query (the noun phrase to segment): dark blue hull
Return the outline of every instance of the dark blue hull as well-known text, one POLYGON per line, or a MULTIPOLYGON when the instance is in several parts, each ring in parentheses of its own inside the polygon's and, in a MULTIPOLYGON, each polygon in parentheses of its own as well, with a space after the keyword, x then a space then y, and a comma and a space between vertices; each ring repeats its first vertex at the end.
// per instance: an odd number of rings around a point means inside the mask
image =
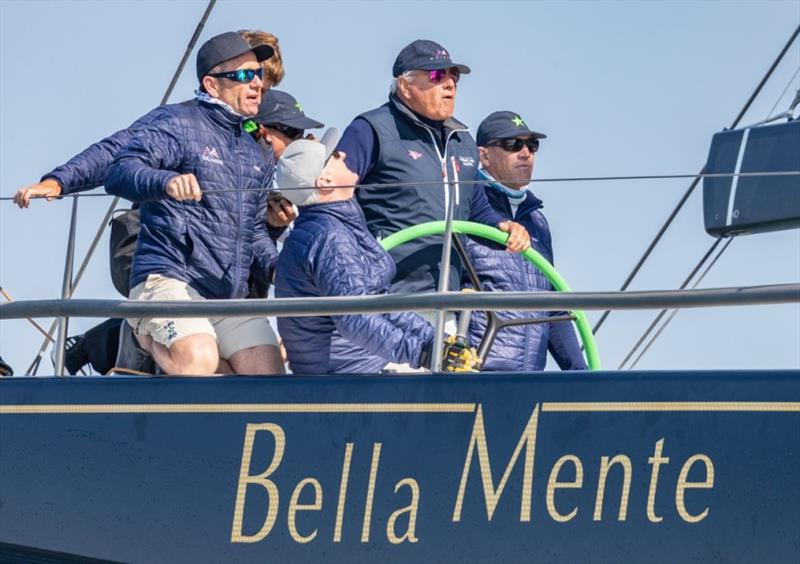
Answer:
POLYGON ((36 550, 120 561, 161 562, 453 562, 796 562, 800 553, 800 371, 760 371, 441 376, 403 377, 384 376, 178 379, 93 378, 0 380, 0 544, 0 550, 36 550))

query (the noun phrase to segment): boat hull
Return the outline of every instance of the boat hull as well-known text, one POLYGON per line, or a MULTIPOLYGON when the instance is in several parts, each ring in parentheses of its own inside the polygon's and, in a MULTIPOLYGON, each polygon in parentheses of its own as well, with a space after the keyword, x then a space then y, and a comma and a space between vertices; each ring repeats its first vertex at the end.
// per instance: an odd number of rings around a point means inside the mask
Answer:
POLYGON ((0 380, 0 544, 0 550, 45 550, 70 555, 131 562, 345 561, 413 562, 584 561, 598 562, 793 561, 800 549, 800 371, 693 372, 576 373, 449 376, 378 376, 178 379, 156 378, 15 378, 0 380))

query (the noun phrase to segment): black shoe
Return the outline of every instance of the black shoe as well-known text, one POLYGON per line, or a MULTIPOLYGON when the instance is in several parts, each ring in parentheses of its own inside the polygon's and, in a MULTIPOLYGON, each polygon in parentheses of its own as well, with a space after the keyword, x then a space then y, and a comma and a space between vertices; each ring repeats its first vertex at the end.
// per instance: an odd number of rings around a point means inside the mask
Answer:
POLYGON ((2 357, 0 357, 0 377, 5 376, 13 376, 14 372, 10 365, 9 365, 3 361, 2 357))
MULTIPOLYGON (((83 335, 79 335, 66 338, 65 347, 65 353, 64 357, 65 367, 69 374, 74 375, 84 366, 89 363, 89 357, 85 339, 83 335)), ((55 367, 55 361, 56 351, 54 346, 51 352, 51 358, 55 367)))

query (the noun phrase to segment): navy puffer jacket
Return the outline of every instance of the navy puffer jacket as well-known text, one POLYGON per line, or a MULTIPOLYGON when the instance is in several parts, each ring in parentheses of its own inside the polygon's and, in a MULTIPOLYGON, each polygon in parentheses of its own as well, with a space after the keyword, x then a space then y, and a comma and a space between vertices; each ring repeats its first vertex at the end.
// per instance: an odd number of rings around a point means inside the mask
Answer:
MULTIPOLYGON (((552 322, 504 328, 499 333, 481 370, 496 371, 539 371, 545 369, 548 349, 562 370, 586 370, 586 365, 571 322, 552 322)), ((549 291, 554 290, 546 277, 532 264, 519 254, 507 252, 504 247, 484 239, 466 240, 467 249, 485 291, 549 291)), ((542 202, 529 191, 514 215, 506 195, 490 187, 484 187, 490 203, 501 215, 522 224, 531 236, 531 246, 553 264, 553 255, 550 228, 541 210, 542 202)), ((472 315, 470 327, 470 343, 477 347, 485 331, 486 319, 484 313, 475 311, 472 315)), ((561 313, 515 311, 497 312, 499 319, 540 318, 565 314, 561 313)))
POLYGON ((206 298, 241 298, 248 294, 247 280, 252 266, 266 280, 277 257, 277 251, 268 234, 264 221, 268 189, 272 184, 274 161, 241 126, 243 119, 219 104, 197 101, 191 104, 161 107, 158 119, 136 131, 129 144, 118 153, 110 167, 105 183, 108 192, 141 204, 141 231, 131 276, 131 287, 143 282, 149 274, 160 274, 185 281, 206 298), (178 202, 166 195, 166 184, 177 174, 194 173, 203 192, 202 200, 178 202))
MULTIPOLYGON (((363 212, 354 199, 318 204, 302 207, 293 229, 285 242, 276 266, 275 297, 351 296, 387 293, 396 271, 394 261, 368 230, 363 212)), ((286 348, 291 369, 294 373, 313 374, 344 373, 372 373, 380 371, 388 362, 407 363, 418 368, 421 352, 433 342, 433 328, 418 314, 404 312, 388 314, 278 318, 278 328, 286 348)))

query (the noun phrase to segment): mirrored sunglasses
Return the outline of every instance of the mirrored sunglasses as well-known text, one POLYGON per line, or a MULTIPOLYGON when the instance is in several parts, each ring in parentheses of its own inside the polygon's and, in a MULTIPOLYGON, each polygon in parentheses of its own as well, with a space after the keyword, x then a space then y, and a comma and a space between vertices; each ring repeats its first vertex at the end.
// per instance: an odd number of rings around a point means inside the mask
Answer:
POLYGON ((270 124, 265 124, 265 127, 271 129, 275 130, 285 135, 292 140, 297 140, 303 138, 304 130, 296 128, 282 124, 276 123, 270 124))
POLYGON ((449 74, 453 79, 455 83, 458 83, 461 74, 458 68, 451 68, 447 69, 436 69, 427 71, 428 73, 429 79, 432 83, 437 84, 443 81, 449 74))
POLYGON ((256 76, 260 79, 263 79, 263 68, 259 67, 258 69, 241 69, 233 71, 214 73, 209 73, 208 76, 219 78, 225 78, 236 82, 245 83, 249 83, 253 81, 256 76))

